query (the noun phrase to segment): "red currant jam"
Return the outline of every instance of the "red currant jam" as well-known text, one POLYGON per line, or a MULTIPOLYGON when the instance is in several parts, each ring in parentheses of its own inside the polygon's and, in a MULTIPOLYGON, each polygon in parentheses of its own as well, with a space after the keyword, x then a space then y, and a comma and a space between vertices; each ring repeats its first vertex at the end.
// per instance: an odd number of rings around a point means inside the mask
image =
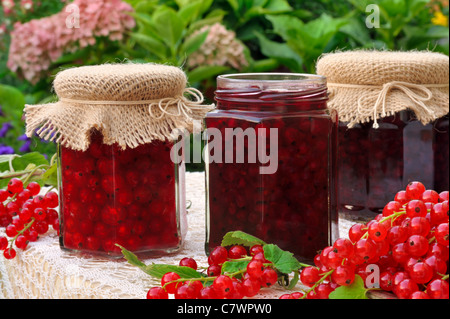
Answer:
POLYGON ((324 78, 316 76, 285 74, 242 74, 219 77, 216 94, 217 110, 207 114, 206 121, 208 141, 207 149, 207 225, 206 252, 220 244, 223 237, 229 231, 241 230, 294 253, 301 260, 310 260, 337 235, 337 183, 336 179, 337 115, 327 109, 327 91, 324 78))
POLYGON ((376 129, 372 128, 373 122, 361 124, 349 129, 345 123, 339 123, 339 195, 340 211, 356 217, 370 218, 382 211, 387 202, 392 201, 399 189, 403 189, 408 183, 417 180, 422 181, 426 188, 441 192, 449 189, 449 116, 439 119, 432 124, 424 125, 415 119, 410 111, 404 111, 378 121, 380 127, 376 129))
POLYGON ((91 143, 87 151, 76 151, 60 146, 60 184, 61 202, 60 211, 61 221, 60 244, 64 249, 114 256, 121 256, 121 251, 116 243, 135 253, 172 252, 180 248, 183 240, 183 219, 184 209, 180 204, 177 182, 180 167, 171 161, 170 154, 172 144, 168 142, 155 142, 141 145, 133 149, 129 148, 123 150, 116 145, 104 145, 102 134, 96 131, 91 135, 91 143))

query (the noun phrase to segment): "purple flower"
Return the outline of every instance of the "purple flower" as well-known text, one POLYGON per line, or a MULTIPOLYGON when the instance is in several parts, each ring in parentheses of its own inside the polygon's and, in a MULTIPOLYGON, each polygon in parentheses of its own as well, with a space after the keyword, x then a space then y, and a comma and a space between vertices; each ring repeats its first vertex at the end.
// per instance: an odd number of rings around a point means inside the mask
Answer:
POLYGON ((0 130, 0 137, 4 138, 11 127, 12 129, 12 124, 9 122, 5 122, 2 126, 0 130))
POLYGON ((0 144, 0 155, 13 154, 15 153, 13 148, 9 146, 2 144, 0 144))

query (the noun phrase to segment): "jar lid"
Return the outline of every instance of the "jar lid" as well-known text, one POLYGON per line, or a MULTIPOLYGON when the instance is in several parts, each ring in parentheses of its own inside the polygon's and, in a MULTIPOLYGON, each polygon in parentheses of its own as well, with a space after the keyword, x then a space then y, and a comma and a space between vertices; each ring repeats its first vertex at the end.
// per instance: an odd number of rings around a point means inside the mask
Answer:
POLYGON ((398 112, 408 109, 414 112, 418 120, 425 124, 429 123, 449 113, 449 57, 443 54, 426 51, 395 52, 391 51, 367 51, 361 50, 326 54, 321 57, 317 64, 317 74, 327 77, 327 84, 330 94, 329 107, 338 111, 340 121, 348 122, 348 126, 352 128, 355 124, 374 121, 374 127, 378 128, 377 119, 393 115, 398 112))
POLYGON ((116 143, 123 148, 134 147, 157 140, 171 140, 175 129, 192 131, 195 120, 202 120, 206 113, 213 109, 213 105, 203 105, 204 99, 202 93, 193 88, 186 88, 187 80, 185 73, 178 67, 156 64, 108 64, 71 68, 58 73, 53 83, 59 102, 41 105, 25 105, 26 134, 31 137, 34 133, 46 140, 54 141, 75 150, 85 150, 89 147, 92 128, 102 132, 104 143, 110 145, 116 143))

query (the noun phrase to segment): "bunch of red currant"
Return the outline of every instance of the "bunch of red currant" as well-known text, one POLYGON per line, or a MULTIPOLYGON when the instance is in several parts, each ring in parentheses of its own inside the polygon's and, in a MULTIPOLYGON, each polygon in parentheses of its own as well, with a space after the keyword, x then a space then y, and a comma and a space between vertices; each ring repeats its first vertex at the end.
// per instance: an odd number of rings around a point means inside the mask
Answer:
POLYGON ((327 247, 317 254, 314 261, 315 265, 302 269, 300 276, 301 282, 310 288, 306 291, 282 295, 281 299, 311 299, 328 298, 331 292, 341 286, 350 286, 355 280, 355 276, 359 275, 364 281, 365 286, 392 293, 399 299, 449 299, 448 271, 449 249, 449 191, 438 193, 433 190, 427 190, 421 182, 411 182, 405 189, 396 194, 395 199, 385 206, 383 212, 365 224, 354 224, 350 229, 347 237, 337 239, 332 246, 327 247))
MULTIPOLYGON (((181 278, 179 274, 173 271, 165 273, 161 279, 161 286, 151 288, 147 294, 147 299, 168 299, 170 294, 174 295, 174 299, 241 299, 245 297, 254 297, 262 288, 272 286, 278 281, 279 275, 277 271, 272 267, 272 263, 265 259, 262 245, 254 245, 248 251, 244 246, 238 245, 233 245, 228 249, 222 246, 218 246, 212 250, 208 258, 208 267, 205 268, 206 275, 201 277, 191 278, 181 278), (244 269, 238 270, 232 273, 223 273, 222 267, 226 261, 243 262, 247 265, 244 269)), ((197 270, 198 268, 197 262, 192 258, 186 257, 179 261, 179 266, 185 266, 197 270)))
POLYGON ((12 178, 8 183, 7 189, 0 189, 0 227, 5 227, 5 232, 6 236, 0 236, 0 249, 6 259, 13 259, 16 255, 16 251, 14 247, 21 249, 25 249, 29 242, 33 242, 37 240, 39 236, 48 232, 50 225, 57 231, 59 231, 59 222, 58 213, 55 209, 59 203, 58 193, 50 191, 43 195, 41 194, 41 188, 39 184, 35 182, 27 183, 26 188, 22 179, 16 178, 12 178))

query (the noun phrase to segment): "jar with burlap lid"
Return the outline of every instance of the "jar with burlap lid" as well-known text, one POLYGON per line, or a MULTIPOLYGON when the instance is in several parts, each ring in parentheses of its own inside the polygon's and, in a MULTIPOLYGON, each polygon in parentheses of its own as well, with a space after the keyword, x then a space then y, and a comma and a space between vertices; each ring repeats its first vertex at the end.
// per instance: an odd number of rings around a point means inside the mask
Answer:
POLYGON ((396 193, 412 181, 421 181, 428 188, 441 192, 449 189, 449 148, 448 144, 449 130, 448 114, 449 110, 449 57, 443 54, 426 51, 396 52, 388 51, 350 51, 324 54, 317 63, 317 73, 327 77, 330 98, 329 107, 338 111, 340 124, 339 135, 339 194, 341 211, 350 212, 350 216, 367 216, 363 213, 379 213, 389 201, 393 200, 396 193))
POLYGON ((183 155, 178 152, 172 152, 173 145, 177 142, 181 132, 189 133, 214 106, 205 105, 202 94, 194 88, 186 88, 188 78, 180 68, 155 64, 109 64, 79 67, 65 70, 57 74, 53 85, 59 101, 55 103, 25 106, 26 135, 38 134, 42 139, 57 142, 59 155, 60 227, 60 244, 64 250, 109 256, 121 256, 120 246, 136 253, 154 254, 169 253, 179 250, 183 245, 187 229, 184 178, 185 169, 183 155))

